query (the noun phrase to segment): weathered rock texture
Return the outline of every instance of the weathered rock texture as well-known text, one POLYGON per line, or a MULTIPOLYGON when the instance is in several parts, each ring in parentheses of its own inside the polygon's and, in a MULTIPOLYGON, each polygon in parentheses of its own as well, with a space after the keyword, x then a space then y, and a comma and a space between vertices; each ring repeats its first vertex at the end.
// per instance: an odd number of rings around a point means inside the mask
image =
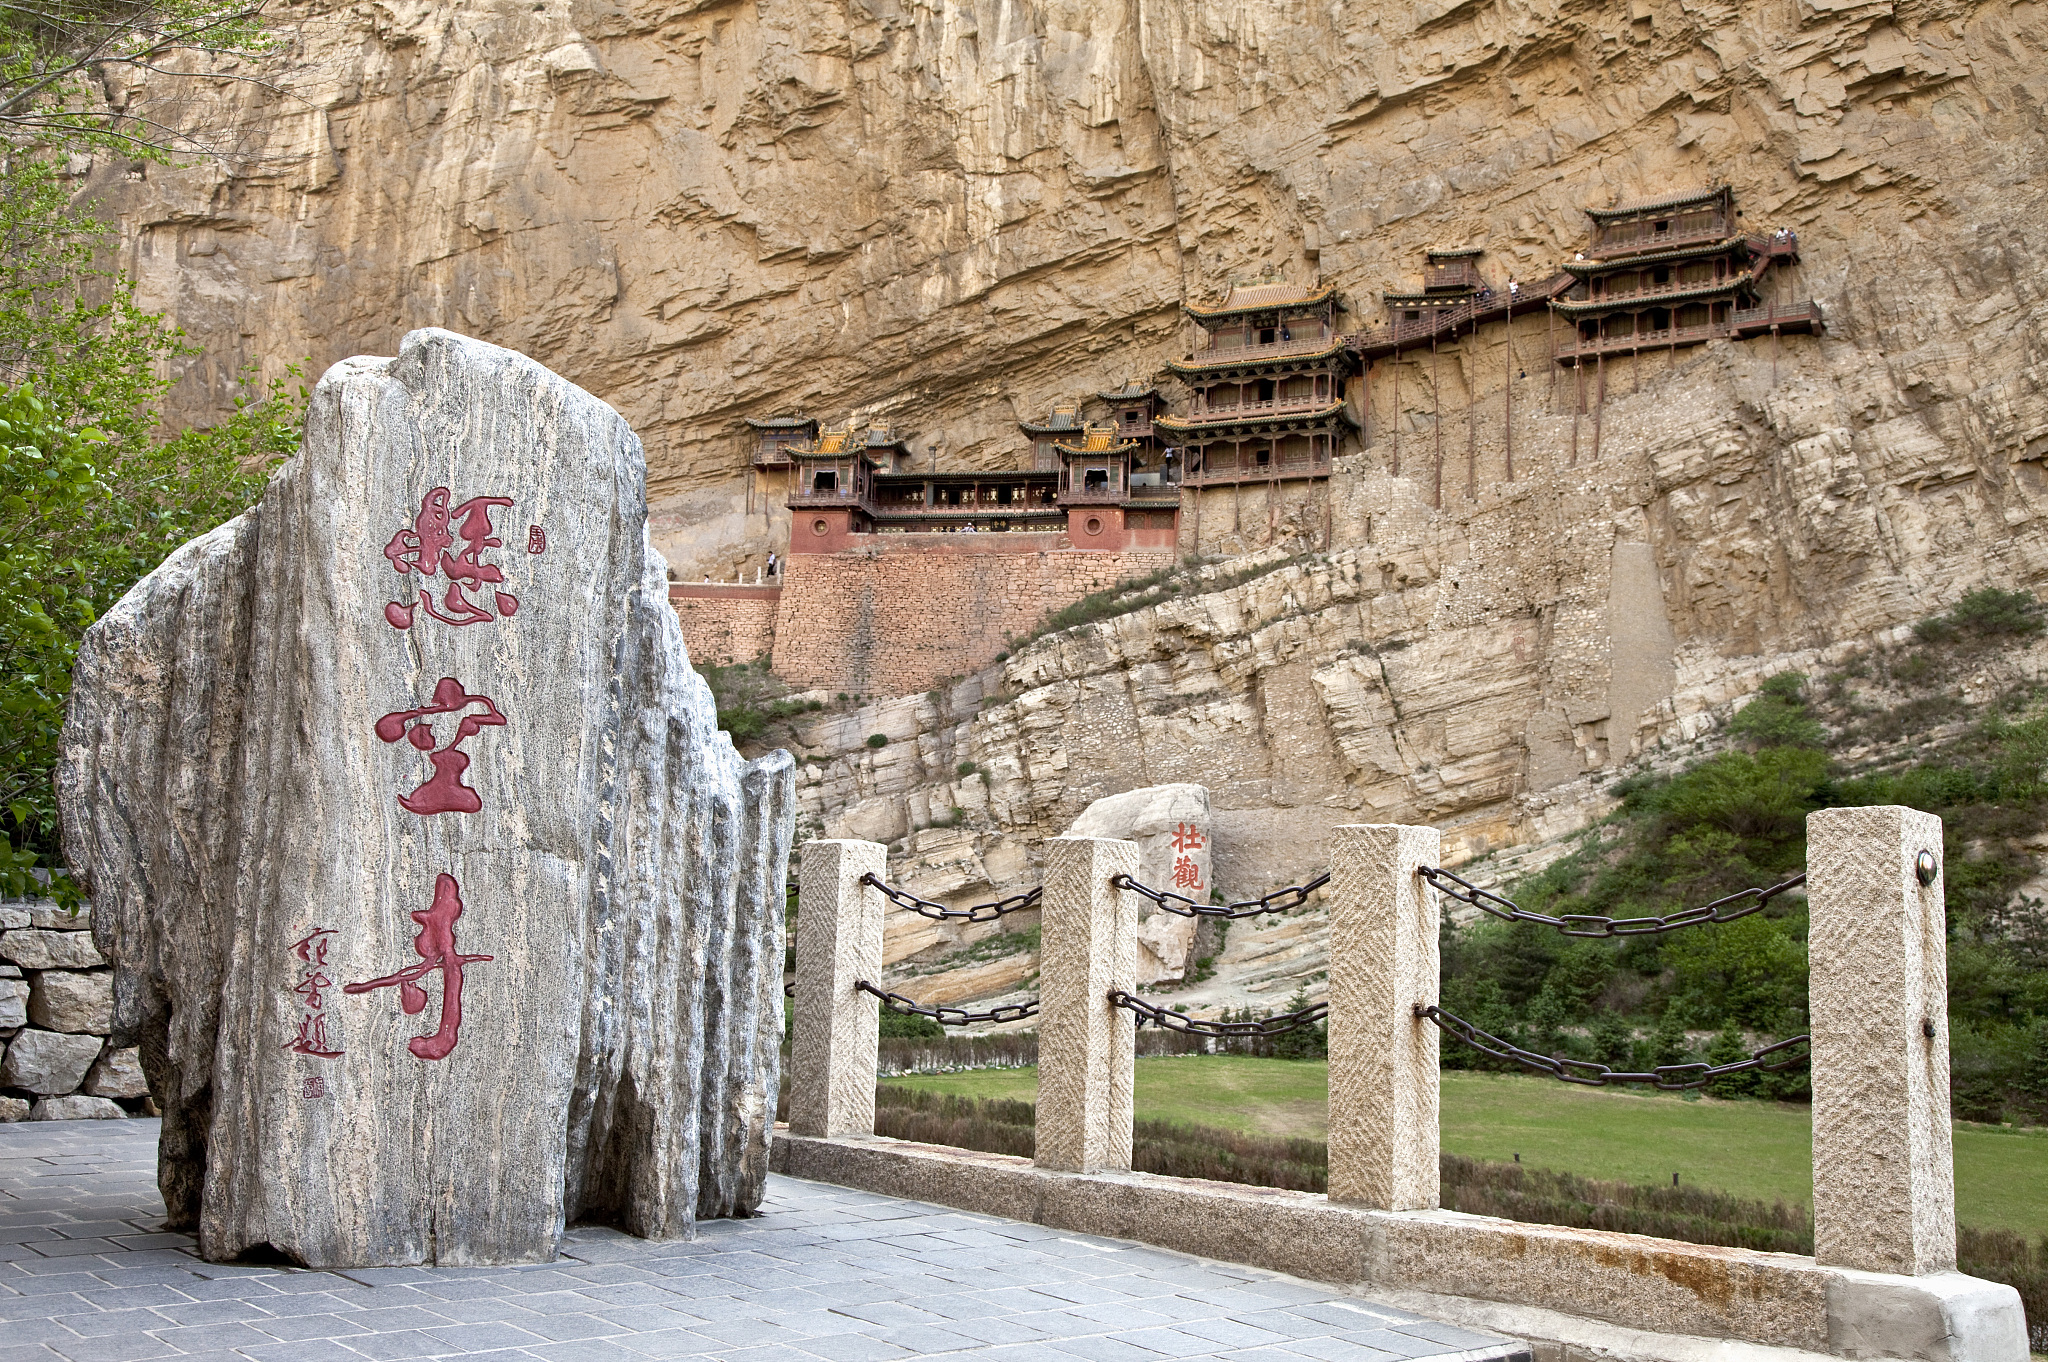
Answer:
POLYGON ((250 512, 179 550, 92 629, 79 659, 60 781, 70 863, 89 880, 95 937, 116 967, 116 1040, 135 1043, 165 1114, 160 1177, 172 1224, 195 1227, 203 1254, 225 1260, 264 1243, 306 1264, 481 1263, 550 1258, 566 1220, 608 1219, 641 1236, 687 1235, 695 1217, 748 1214, 761 1193, 776 1082, 783 881, 790 833, 790 760, 779 753, 745 764, 716 730, 710 693, 687 665, 659 557, 646 542, 642 450, 615 412, 522 356, 438 330, 407 335, 396 359, 353 358, 333 368, 316 389, 304 447, 250 512))

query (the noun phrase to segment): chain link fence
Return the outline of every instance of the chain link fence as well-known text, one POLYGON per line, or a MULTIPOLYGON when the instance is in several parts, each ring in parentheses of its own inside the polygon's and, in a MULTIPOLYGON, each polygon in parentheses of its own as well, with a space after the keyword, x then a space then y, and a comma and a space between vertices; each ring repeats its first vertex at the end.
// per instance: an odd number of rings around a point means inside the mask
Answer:
POLYGON ((1565 1082, 1589 1086, 1649 1084, 1666 1091, 1692 1089, 1737 1073, 1781 1070, 1797 1064, 1805 1055, 1793 1053, 1773 1062, 1770 1057, 1810 1044, 1810 1035, 1799 1035, 1759 1048, 1741 1061, 1720 1065, 1697 1062, 1660 1066, 1645 1072, 1625 1072, 1597 1062, 1549 1056, 1526 1050, 1434 1005, 1417 1005, 1414 1010, 1418 1020, 1428 1020, 1458 1042, 1498 1059, 1506 1060, 1565 1082))
POLYGON ((1223 905, 1201 903, 1184 895, 1151 887, 1123 874, 1111 877, 1112 886, 1138 894, 1163 911, 1184 917, 1238 919, 1289 912, 1307 905, 1314 894, 1329 883, 1330 875, 1326 872, 1303 884, 1273 891, 1260 898, 1223 905))
POLYGON ((1233 1038, 1274 1036, 1319 1023, 1328 1016, 1328 1003, 1318 1003, 1295 1012, 1249 1021, 1214 1021, 1195 1018, 1183 1013, 1159 1007, 1123 990, 1112 989, 1108 996, 1111 1005, 1135 1013, 1140 1027, 1148 1023, 1188 1035, 1233 1038))
POLYGON ((1039 908, 1042 897, 1042 887, 1035 887, 1020 894, 963 908, 955 908, 921 898, 889 884, 870 872, 861 876, 859 883, 874 888, 896 906, 932 920, 974 923, 996 921, 1009 913, 1039 908))
POLYGON ((1775 897, 1804 885, 1807 875, 1803 872, 1769 887, 1747 889, 1706 904, 1657 917, 1617 918, 1590 914, 1547 915, 1521 908, 1511 900, 1477 886, 1442 868, 1420 867, 1416 873, 1444 895, 1507 922, 1526 922, 1556 928, 1561 934, 1574 937, 1601 938, 1659 934, 1691 926, 1726 923, 1760 911, 1775 897))

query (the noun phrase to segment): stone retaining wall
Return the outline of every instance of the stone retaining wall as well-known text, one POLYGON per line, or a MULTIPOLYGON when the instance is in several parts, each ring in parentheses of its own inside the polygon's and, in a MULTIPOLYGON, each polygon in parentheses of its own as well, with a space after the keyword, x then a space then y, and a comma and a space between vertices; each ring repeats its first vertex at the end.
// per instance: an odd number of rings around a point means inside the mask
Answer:
POLYGON ((1118 581, 1151 573, 1178 561, 1172 550, 1104 552, 1054 548, 1017 552, 1025 541, 1052 541, 1052 535, 876 535, 888 545, 831 554, 793 554, 789 557, 774 636, 774 672, 795 687, 871 695, 909 695, 981 669, 1052 613, 1118 581))
POLYGON ((778 585, 702 584, 671 584, 668 591, 670 603, 677 612, 692 664, 699 666, 725 666, 753 661, 769 654, 774 646, 781 589, 778 585))
POLYGON ((0 901, 0 1121, 119 1118, 134 1114, 155 1114, 135 1048, 110 1048, 113 973, 93 943, 88 908, 72 912, 49 900, 0 901))

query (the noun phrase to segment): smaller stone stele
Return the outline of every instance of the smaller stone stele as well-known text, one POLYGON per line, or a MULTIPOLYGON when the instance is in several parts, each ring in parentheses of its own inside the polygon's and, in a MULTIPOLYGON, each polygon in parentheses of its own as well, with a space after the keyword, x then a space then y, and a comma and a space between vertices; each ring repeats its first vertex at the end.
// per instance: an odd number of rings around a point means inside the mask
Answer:
MULTIPOLYGON (((1136 841, 1141 865, 1134 878, 1152 888, 1168 891, 1199 903, 1209 903, 1213 892, 1210 804, 1208 790, 1199 784, 1179 783, 1137 789, 1094 801, 1074 822, 1064 836, 1136 841)), ((1199 919, 1161 911, 1141 900, 1138 934, 1137 982, 1141 984, 1181 981, 1193 965, 1199 919)))
POLYGON ((7 1046, 5 1058, 0 1061, 0 1087, 20 1089, 46 1096, 75 1092, 104 1045, 100 1036, 78 1035, 31 1029, 18 1032, 7 1046))
POLYGON ((113 976, 108 970, 85 973, 45 969, 32 979, 27 1016, 33 1025, 52 1031, 105 1036, 111 1029, 113 1001, 113 976))
MULTIPOLYGON (((158 1174, 171 1228, 192 1230, 207 1260, 274 1254, 310 1267, 550 1261, 569 1223, 599 1221, 645 1237, 689 1237, 698 1218, 751 1215, 763 1195, 778 1086, 784 886, 794 819, 794 766, 785 751, 746 761, 720 729, 711 691, 689 665, 661 558, 648 543, 644 453, 616 411, 521 355, 436 329, 408 334, 395 358, 352 358, 330 368, 311 397, 302 450, 279 469, 255 507, 176 551, 90 628, 78 653, 57 781, 68 863, 90 890, 92 930, 24 930, 40 969, 61 968, 56 942, 98 944, 114 965, 112 1046, 139 1058, 162 1116, 158 1174)), ((90 1080, 99 1091, 139 1091, 121 1059, 90 1080)))

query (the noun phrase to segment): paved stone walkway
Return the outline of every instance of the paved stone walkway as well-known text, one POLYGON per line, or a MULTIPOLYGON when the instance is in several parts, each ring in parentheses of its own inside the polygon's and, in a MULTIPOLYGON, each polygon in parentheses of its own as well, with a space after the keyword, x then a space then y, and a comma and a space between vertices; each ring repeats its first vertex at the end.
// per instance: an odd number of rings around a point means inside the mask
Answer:
POLYGON ((571 1230, 558 1263, 513 1268, 314 1271, 206 1264, 192 1255, 187 1236, 155 1232, 164 1211, 154 1183, 156 1120, 0 1124, 0 1362, 129 1362, 180 1355, 218 1362, 380 1362, 447 1357, 585 1362, 711 1357, 748 1362, 866 1362, 941 1355, 988 1362, 1143 1362, 1158 1358, 1228 1358, 1238 1362, 1372 1362, 1394 1358, 1527 1359, 1519 1345, 1334 1294, 1312 1283, 1150 1248, 777 1176, 759 1219, 707 1223, 696 1241, 652 1245, 600 1227, 571 1230))

